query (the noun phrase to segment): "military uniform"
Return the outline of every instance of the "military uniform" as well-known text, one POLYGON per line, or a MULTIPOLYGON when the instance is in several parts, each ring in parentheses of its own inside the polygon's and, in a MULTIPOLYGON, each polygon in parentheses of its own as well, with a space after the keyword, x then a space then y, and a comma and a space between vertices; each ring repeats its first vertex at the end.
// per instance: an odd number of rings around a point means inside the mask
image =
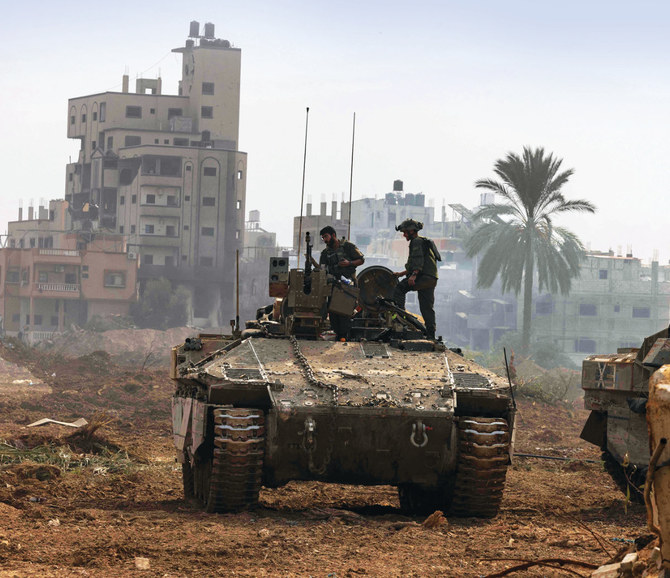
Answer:
POLYGON ((356 278, 355 272, 357 266, 340 267, 338 263, 343 260, 351 261, 364 258, 363 253, 352 243, 346 240, 341 240, 337 248, 332 248, 328 246, 322 250, 319 262, 320 265, 324 265, 327 272, 339 280, 341 275, 355 282, 356 278))
POLYGON ((428 338, 435 339, 436 323, 434 308, 434 293, 438 278, 437 260, 439 259, 439 254, 432 240, 418 236, 410 241, 408 262, 404 265, 408 275, 417 270, 414 286, 410 286, 408 277, 399 282, 394 290, 393 297, 394 302, 401 308, 405 309, 406 294, 410 291, 417 291, 420 310, 426 327, 428 338))
MULTIPOLYGON (((345 267, 340 267, 339 262, 343 260, 351 261, 365 258, 363 254, 354 244, 345 240, 341 240, 337 248, 327 246, 321 253, 319 264, 325 267, 328 274, 332 275, 339 281, 343 276, 356 284, 356 266, 352 265, 345 267)), ((331 327, 336 334, 338 339, 347 339, 351 326, 351 316, 339 315, 331 312, 329 315, 331 327)))

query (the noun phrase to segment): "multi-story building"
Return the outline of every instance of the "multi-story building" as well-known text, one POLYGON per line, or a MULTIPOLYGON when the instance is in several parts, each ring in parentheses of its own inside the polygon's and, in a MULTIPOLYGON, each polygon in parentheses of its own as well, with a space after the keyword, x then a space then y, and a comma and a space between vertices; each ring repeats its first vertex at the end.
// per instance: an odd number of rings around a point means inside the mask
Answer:
POLYGON ((569 296, 544 294, 535 296, 533 306, 532 339, 537 341, 548 340, 579 365, 587 354, 597 353, 615 353, 618 347, 638 347, 643 338, 668 326, 670 319, 670 266, 661 266, 655 261, 649 265, 634 257, 630 253, 625 256, 617 256, 611 253, 590 252, 581 266, 581 276, 573 281, 569 296))
POLYGON ((73 231, 65 228, 68 201, 51 201, 48 208, 39 206, 36 216, 30 207, 27 220, 23 220, 21 211, 18 220, 8 224, 8 246, 0 250, 0 313, 5 331, 12 336, 19 335, 29 343, 35 343, 67 328, 72 324, 82 325, 95 316, 128 315, 130 304, 137 300, 137 262, 127 250, 125 238, 121 235, 95 231, 73 231))
POLYGON ((71 204, 70 217, 75 227, 113 231, 125 236, 129 251, 138 255, 140 264, 139 277, 141 283, 151 278, 164 277, 187 288, 191 294, 190 321, 202 325, 223 325, 233 311, 235 254, 242 247, 246 188, 246 153, 238 151, 239 129, 241 51, 228 41, 214 38, 214 24, 206 24, 201 37, 198 22, 192 22, 189 37, 184 46, 172 51, 182 55, 182 74, 177 95, 163 95, 161 79, 137 78, 134 92, 130 92, 128 75, 123 77, 122 92, 105 92, 69 99, 67 137, 80 140, 81 146, 77 161, 67 165, 65 197, 71 204))

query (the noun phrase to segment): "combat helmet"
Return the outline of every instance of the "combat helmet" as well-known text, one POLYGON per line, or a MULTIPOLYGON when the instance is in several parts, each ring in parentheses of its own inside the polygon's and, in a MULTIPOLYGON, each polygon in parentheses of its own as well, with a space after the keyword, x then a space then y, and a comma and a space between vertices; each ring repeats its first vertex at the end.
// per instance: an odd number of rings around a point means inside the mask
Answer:
POLYGON ((403 231, 409 230, 420 231, 423 227, 423 223, 419 221, 412 219, 406 219, 399 224, 399 225, 395 227, 396 231, 403 231))

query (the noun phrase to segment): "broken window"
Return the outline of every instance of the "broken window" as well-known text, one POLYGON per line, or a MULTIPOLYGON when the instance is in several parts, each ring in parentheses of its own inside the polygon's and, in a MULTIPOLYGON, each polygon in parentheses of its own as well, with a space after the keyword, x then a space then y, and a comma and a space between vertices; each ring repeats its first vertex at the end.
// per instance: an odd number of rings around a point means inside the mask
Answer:
POLYGON ((142 118, 142 110, 141 106, 132 106, 128 105, 130 106, 126 106, 126 118, 142 118))
POLYGON ((105 271, 104 276, 104 285, 107 287, 111 287, 122 288, 126 286, 125 276, 125 272, 111 271, 105 271))

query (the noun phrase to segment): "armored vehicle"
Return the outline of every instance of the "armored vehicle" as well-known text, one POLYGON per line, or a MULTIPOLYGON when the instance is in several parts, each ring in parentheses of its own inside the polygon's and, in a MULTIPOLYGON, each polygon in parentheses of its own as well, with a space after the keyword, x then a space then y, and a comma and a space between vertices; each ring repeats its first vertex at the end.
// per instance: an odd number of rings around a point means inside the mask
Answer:
POLYGON ((183 473, 184 494, 210 512, 236 511, 257 506, 261 486, 276 487, 295 479, 369 485, 391 484, 398 487, 401 508, 408 513, 429 513, 439 508, 457 515, 490 517, 498 513, 512 448, 515 409, 508 385, 495 375, 474 365, 439 341, 425 339, 422 321, 396 306, 389 299, 397 279, 384 267, 369 267, 359 275, 357 287, 342 285, 311 264, 310 238, 305 269, 289 269, 287 259, 271 258, 269 284, 274 303, 258 310, 257 319, 229 335, 202 334, 173 349, 172 378, 177 381, 172 403, 174 442, 183 473), (350 340, 338 341, 328 333, 327 311, 354 316, 350 340))
POLYGON ((659 367, 670 362, 670 334, 668 328, 644 339, 639 348, 621 348, 614 354, 591 355, 584 360, 582 366, 582 384, 585 406, 591 413, 581 433, 583 439, 601 448, 603 461, 607 470, 620 488, 634 501, 643 502, 642 489, 644 485, 650 457, 646 413, 650 377, 659 367))

